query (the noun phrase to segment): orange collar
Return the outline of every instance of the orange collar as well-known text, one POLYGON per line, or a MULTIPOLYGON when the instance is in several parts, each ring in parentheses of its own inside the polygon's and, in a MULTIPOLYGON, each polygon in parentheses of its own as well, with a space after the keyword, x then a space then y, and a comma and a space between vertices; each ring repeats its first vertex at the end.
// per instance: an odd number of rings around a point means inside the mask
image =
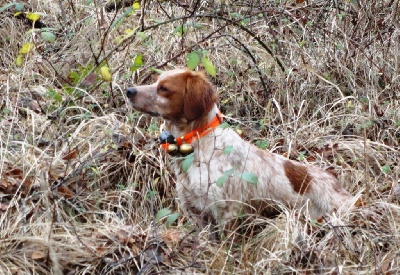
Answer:
MULTIPOLYGON (((188 133, 187 133, 181 137, 175 138, 175 142, 178 147, 179 147, 183 144, 190 144, 195 140, 205 136, 211 132, 222 123, 223 119, 223 115, 219 110, 217 114, 212 121, 206 125, 200 128, 194 130, 188 133)), ((168 146, 172 143, 164 143, 160 145, 164 150, 168 152, 168 146)))

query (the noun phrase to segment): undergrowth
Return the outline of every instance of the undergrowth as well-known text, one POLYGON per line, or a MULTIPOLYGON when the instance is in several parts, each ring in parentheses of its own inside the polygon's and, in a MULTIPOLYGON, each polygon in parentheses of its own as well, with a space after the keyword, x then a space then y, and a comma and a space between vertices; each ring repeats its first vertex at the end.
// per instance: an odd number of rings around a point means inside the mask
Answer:
POLYGON ((139 1, 54 1, 35 0, 24 3, 2 1, 0 5, 0 252, 0 271, 5 274, 152 274, 156 273, 291 274, 395 274, 400 272, 399 145, 400 141, 399 12, 398 1, 373 1, 362 3, 358 1, 139 1), (134 84, 150 83, 158 71, 184 66, 206 71, 218 91, 221 109, 232 126, 241 130, 244 138, 264 149, 317 166, 334 168, 343 186, 363 202, 339 216, 334 213, 323 221, 311 221, 285 209, 276 219, 250 215, 239 230, 243 237, 240 241, 215 238, 211 226, 199 230, 176 199, 174 175, 169 169, 168 160, 160 150, 157 141, 161 121, 130 110, 125 97, 125 88, 134 84))

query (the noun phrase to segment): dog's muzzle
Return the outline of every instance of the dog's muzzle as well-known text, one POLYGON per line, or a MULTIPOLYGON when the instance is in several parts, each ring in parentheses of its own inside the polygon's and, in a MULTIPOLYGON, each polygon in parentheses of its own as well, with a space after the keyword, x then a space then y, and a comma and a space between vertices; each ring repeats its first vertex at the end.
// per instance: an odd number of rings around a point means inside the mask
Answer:
POLYGON ((134 108, 138 110, 146 113, 152 116, 156 117, 160 115, 159 113, 151 111, 143 110, 140 109, 142 108, 137 108, 137 105, 135 108, 134 97, 138 94, 138 90, 134 87, 130 87, 126 89, 126 94, 128 98, 131 102, 132 103, 134 108))

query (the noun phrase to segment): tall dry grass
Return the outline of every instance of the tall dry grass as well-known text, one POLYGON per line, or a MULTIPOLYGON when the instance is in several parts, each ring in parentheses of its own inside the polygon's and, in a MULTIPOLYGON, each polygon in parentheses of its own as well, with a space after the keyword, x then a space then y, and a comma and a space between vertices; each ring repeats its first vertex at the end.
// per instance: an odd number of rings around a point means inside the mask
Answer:
MULTIPOLYGON (((122 16, 128 8, 121 5, 115 10, 107 1, 54 1, 34 0, 24 4, 22 12, 41 12, 42 16, 35 26, 41 29, 31 32, 33 22, 21 15, 15 16, 16 6, 0 11, 0 186, 0 272, 6 274, 141 274, 168 273, 279 274, 395 274, 400 272, 399 145, 400 140, 399 13, 398 1, 214 1, 141 1, 141 7, 130 15, 122 16), (261 147, 313 165, 334 167, 342 184, 354 195, 361 196, 365 204, 340 215, 333 214, 322 222, 306 220, 285 209, 275 220, 251 215, 239 230, 244 238, 240 241, 213 239, 212 228, 198 229, 176 200, 174 175, 168 168, 168 161, 158 148, 157 136, 161 122, 132 111, 126 104, 124 89, 129 85, 152 82, 153 68, 165 70, 186 64, 188 53, 202 50, 217 70, 217 78, 211 78, 218 90, 221 108, 233 126, 242 129, 245 138, 261 147), (160 210, 181 214, 172 225, 167 226, 166 218, 160 218, 160 210), (102 81, 100 69, 106 62, 112 73, 112 82, 102 81), (34 48, 22 56, 23 62, 16 61, 20 50, 26 42, 34 43, 34 48), (144 59, 141 68, 131 73, 132 62, 141 53, 144 59), (42 40, 43 29, 56 35, 55 43, 42 40)), ((12 1, 2 1, 2 7, 12 1)))

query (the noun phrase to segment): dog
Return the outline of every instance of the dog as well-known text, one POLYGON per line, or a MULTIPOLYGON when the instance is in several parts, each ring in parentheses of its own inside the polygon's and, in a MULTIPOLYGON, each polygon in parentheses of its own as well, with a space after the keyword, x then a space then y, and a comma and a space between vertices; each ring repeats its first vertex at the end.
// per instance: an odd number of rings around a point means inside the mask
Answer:
POLYGON ((180 204, 201 223, 205 220, 214 222, 228 230, 235 229, 237 217, 245 213, 271 213, 280 206, 298 210, 307 213, 313 218, 319 218, 339 208, 349 206, 354 197, 341 186, 334 174, 312 165, 307 165, 261 149, 242 139, 236 131, 226 126, 217 105, 217 95, 212 85, 203 73, 181 68, 163 72, 153 84, 127 88, 126 94, 133 108, 150 115, 162 117, 165 121, 165 127, 169 132, 163 133, 160 140, 163 148, 172 155, 174 171, 177 178, 176 187, 180 204))

